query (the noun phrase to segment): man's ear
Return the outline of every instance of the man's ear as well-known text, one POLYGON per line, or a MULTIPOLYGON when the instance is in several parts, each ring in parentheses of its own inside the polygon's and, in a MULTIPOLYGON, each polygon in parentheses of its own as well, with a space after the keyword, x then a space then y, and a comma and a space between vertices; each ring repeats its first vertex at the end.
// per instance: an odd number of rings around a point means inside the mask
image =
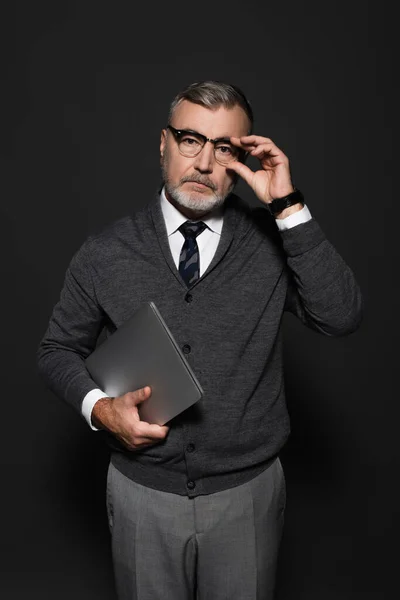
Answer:
POLYGON ((165 151, 166 141, 166 133, 167 135, 166 129, 162 129, 161 133, 160 144, 160 153, 161 157, 163 157, 164 149, 165 151))

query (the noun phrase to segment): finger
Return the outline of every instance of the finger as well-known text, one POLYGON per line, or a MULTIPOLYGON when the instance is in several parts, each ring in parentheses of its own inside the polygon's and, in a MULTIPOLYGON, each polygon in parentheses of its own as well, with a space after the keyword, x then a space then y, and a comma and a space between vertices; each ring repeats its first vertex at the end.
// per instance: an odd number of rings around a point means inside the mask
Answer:
POLYGON ((155 445, 154 444, 154 440, 146 441, 138 441, 134 443, 134 442, 128 440, 124 440, 120 438, 119 437, 120 440, 127 449, 131 451, 137 450, 137 449, 155 445))
POLYGON ((149 437, 160 439, 164 438, 167 434, 169 430, 169 426, 162 426, 155 424, 149 424, 148 433, 149 437))
POLYGON ((241 143, 245 145, 252 145, 257 146, 261 144, 268 143, 275 145, 273 141, 269 138, 261 136, 254 135, 251 135, 247 136, 242 136, 239 138, 241 143))
POLYGON ((151 424, 147 422, 143 421, 139 421, 135 428, 136 435, 150 440, 155 439, 163 439, 167 434, 169 430, 169 426, 162 426, 155 424, 151 424))
POLYGON ((254 148, 251 152, 252 155, 260 154, 264 152, 267 153, 276 152, 275 147, 271 144, 269 144, 265 143, 254 148))
POLYGON ((278 152, 278 150, 275 145, 268 144, 264 144, 257 147, 250 151, 250 155, 254 157, 259 158, 263 156, 273 157, 277 157, 282 156, 282 159, 284 156, 282 152, 278 152))
POLYGON ((136 405, 142 402, 148 398, 151 394, 151 390, 150 386, 146 386, 142 388, 130 393, 130 397, 134 404, 135 405, 136 405))
MULTIPOLYGON (((235 172, 244 179, 244 180, 247 184, 251 186, 254 175, 254 172, 249 168, 241 162, 236 161, 229 164, 229 170, 231 170, 235 172)), ((228 171, 228 166, 227 169, 228 171)))
POLYGON ((255 148, 256 148, 256 146, 252 144, 247 144, 241 141, 243 139, 237 137, 231 136, 230 139, 232 143, 236 146, 241 148, 247 151, 248 152, 255 148))
POLYGON ((283 158, 285 156, 282 150, 277 147, 271 139, 259 136, 251 135, 253 136, 244 136, 240 138, 231 138, 232 142, 235 145, 240 147, 248 152, 253 156, 259 156, 261 152, 260 148, 268 149, 268 152, 271 156, 273 152, 277 156, 282 155, 283 158))

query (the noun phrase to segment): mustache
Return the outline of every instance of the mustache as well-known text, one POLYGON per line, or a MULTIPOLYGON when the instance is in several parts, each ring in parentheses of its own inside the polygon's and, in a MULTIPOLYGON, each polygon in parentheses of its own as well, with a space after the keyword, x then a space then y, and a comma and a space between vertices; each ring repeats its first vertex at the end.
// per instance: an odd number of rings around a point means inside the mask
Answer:
POLYGON ((195 174, 192 175, 183 177, 180 181, 180 185, 186 182, 191 182, 200 183, 209 187, 214 191, 217 189, 215 185, 209 178, 195 174))

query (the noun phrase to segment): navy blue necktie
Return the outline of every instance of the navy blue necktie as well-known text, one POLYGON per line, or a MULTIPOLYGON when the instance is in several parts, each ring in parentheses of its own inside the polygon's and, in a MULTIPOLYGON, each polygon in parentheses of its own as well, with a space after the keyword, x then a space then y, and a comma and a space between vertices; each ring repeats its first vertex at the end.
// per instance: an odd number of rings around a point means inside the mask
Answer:
POLYGON ((196 222, 191 221, 187 221, 178 228, 184 236, 185 240, 181 250, 179 262, 179 272, 189 288, 199 277, 199 272, 200 268, 199 261, 199 252, 196 240, 196 238, 207 226, 204 222, 200 221, 196 222))

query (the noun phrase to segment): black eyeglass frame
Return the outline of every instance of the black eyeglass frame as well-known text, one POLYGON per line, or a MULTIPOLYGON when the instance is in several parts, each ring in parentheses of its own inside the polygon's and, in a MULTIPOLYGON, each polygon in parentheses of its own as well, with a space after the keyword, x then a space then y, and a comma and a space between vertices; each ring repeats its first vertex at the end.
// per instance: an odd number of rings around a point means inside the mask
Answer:
MULTIPOLYGON (((177 129, 168 124, 166 128, 170 130, 178 140, 185 134, 196 136, 203 140, 204 142, 202 147, 197 154, 193 155, 193 157, 198 156, 206 143, 207 142, 211 142, 214 146, 214 151, 216 143, 224 143, 234 146, 228 137, 223 137, 214 139, 208 138, 205 135, 193 130, 185 130, 177 129)), ((238 160, 243 163, 248 153, 241 148, 237 148, 238 154, 238 160)), ((226 167, 230 162, 222 164, 226 167)), ((216 157, 216 161, 219 162, 217 158, 216 157)), ((184 154, 181 155, 185 156, 184 154)))

